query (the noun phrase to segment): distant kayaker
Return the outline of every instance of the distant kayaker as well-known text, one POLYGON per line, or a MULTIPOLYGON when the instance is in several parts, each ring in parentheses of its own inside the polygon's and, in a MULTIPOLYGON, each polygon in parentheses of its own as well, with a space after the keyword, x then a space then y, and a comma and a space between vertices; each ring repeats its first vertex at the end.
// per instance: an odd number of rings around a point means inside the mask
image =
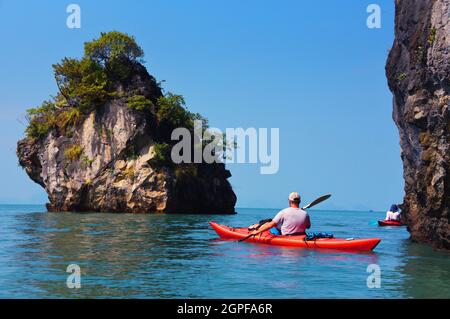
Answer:
POLYGON ((399 209, 397 205, 393 204, 392 206, 391 204, 390 210, 386 213, 386 217, 385 220, 388 221, 400 221, 401 215, 399 211, 399 209))
MULTIPOLYGON (((300 235, 305 234, 306 229, 309 229, 311 226, 310 218, 306 211, 299 207, 301 200, 299 193, 293 191, 288 198, 289 203, 289 207, 282 210, 270 221, 268 221, 262 225, 258 225, 259 228, 253 231, 252 234, 256 235, 270 229, 272 234, 279 235, 300 235)), ((258 228, 253 225, 248 228, 258 228)))

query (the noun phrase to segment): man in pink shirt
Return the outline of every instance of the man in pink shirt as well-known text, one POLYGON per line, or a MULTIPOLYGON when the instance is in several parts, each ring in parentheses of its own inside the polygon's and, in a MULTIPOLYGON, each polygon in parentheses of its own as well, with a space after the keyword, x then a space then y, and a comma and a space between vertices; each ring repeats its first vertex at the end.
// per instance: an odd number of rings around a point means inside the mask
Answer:
POLYGON ((292 192, 289 196, 289 207, 284 209, 277 214, 271 221, 264 224, 258 229, 252 232, 253 235, 256 235, 272 228, 276 228, 279 232, 278 234, 285 235, 300 235, 305 234, 306 229, 309 229, 311 226, 310 218, 306 211, 305 211, 299 207, 301 201, 300 196, 297 192, 292 192))

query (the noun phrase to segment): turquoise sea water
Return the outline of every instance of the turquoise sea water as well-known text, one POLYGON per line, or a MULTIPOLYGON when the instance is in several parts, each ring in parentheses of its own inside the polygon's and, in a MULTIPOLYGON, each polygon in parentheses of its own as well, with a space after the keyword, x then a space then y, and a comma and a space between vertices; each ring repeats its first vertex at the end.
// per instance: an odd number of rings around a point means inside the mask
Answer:
POLYGON ((249 225, 260 219, 272 217, 277 211, 272 209, 237 209, 238 215, 150 215, 46 213, 43 206, 0 205, 0 298, 450 298, 450 253, 434 251, 429 247, 409 242, 407 230, 402 227, 378 227, 372 223, 385 215, 381 212, 310 211, 313 224, 311 231, 332 232, 338 237, 380 237, 382 241, 375 251, 368 253, 353 253, 287 248, 219 240, 207 222, 211 220, 234 226, 249 225), (81 268, 81 289, 69 289, 66 284, 67 274, 66 269, 69 264, 78 264, 81 268), (375 263, 381 268, 381 288, 367 288, 367 266, 375 263))

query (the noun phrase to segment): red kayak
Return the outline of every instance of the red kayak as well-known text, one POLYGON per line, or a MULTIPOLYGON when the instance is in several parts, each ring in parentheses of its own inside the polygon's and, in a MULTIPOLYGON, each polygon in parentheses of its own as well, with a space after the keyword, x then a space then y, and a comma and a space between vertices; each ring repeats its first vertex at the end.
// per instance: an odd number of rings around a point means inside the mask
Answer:
MULTIPOLYGON (((305 240, 306 235, 290 236, 279 236, 271 234, 268 230, 256 236, 248 238, 246 241, 279 246, 288 246, 313 249, 332 249, 352 251, 371 251, 380 243, 381 239, 377 238, 356 239, 350 238, 321 238, 313 240, 305 240)), ((232 239, 236 240, 244 238, 250 234, 247 228, 234 228, 218 224, 214 222, 209 223, 219 236, 224 239, 232 239)))
POLYGON ((379 220, 378 223, 379 226, 404 226, 406 225, 399 221, 389 220, 379 220))

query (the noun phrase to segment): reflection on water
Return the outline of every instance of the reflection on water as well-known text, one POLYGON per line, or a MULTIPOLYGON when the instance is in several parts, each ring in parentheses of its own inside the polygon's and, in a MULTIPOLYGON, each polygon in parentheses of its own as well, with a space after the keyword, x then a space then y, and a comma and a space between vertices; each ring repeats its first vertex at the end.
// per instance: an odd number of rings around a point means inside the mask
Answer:
POLYGON ((427 247, 409 243, 405 228, 390 229, 369 225, 368 221, 381 217, 382 213, 312 211, 313 231, 331 232, 340 237, 379 237, 383 240, 374 252, 362 253, 298 249, 219 240, 207 222, 214 219, 218 222, 235 226, 249 225, 260 219, 275 214, 275 210, 240 210, 238 215, 221 216, 177 215, 72 214, 68 213, 44 213, 40 206, 0 206, 2 222, 0 228, 0 298, 93 298, 98 297, 165 298, 361 298, 450 297, 449 254, 432 251, 427 247), (365 283, 368 275, 366 271, 368 264, 379 264, 382 271, 382 288, 370 290, 365 283), (66 288, 67 266, 73 263, 80 265, 82 271, 81 290, 66 288))

